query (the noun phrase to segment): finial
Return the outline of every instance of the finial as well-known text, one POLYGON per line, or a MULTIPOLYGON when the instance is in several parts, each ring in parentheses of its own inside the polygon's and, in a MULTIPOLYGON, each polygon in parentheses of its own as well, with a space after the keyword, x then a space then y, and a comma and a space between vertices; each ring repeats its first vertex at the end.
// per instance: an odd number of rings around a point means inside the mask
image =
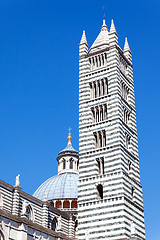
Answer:
POLYGON ((106 26, 105 20, 105 16, 104 5, 103 7, 103 26, 106 26))
POLYGON ((104 5, 103 8, 103 20, 105 20, 105 16, 104 5))
POLYGON ((71 129, 69 126, 68 132, 69 130, 69 134, 67 138, 69 142, 72 140, 71 131, 70 133, 71 129))
POLYGON ((45 190, 44 197, 44 201, 47 201, 48 195, 47 197, 47 192, 45 190))
POLYGON ((19 186, 20 184, 20 180, 19 179, 20 175, 19 173, 16 177, 16 181, 15 186, 19 186))

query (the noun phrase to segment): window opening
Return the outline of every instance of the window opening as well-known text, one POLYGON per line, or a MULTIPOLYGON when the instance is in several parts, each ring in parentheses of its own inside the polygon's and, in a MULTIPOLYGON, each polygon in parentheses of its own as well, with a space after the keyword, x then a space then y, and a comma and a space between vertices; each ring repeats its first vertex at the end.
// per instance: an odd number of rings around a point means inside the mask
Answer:
POLYGON ((55 216, 54 219, 52 221, 51 225, 51 229, 54 231, 56 231, 57 225, 57 218, 55 216))
POLYGON ((102 200, 103 198, 103 186, 100 184, 98 184, 97 189, 97 196, 98 200, 102 200))
POLYGON ((73 159, 70 159, 70 169, 73 169, 73 159))
POLYGON ((63 160, 63 169, 67 168, 66 167, 66 162, 67 161, 63 160))
POLYGON ((32 220, 32 209, 30 205, 29 204, 26 208, 26 214, 25 212, 26 217, 30 220, 32 220))

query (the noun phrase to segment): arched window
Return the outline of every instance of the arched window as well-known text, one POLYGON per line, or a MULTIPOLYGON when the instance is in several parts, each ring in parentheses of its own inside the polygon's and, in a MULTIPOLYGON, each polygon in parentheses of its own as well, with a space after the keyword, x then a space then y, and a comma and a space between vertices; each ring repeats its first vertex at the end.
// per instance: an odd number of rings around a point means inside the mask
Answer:
POLYGON ((66 162, 64 158, 63 163, 63 169, 67 168, 66 167, 66 162))
POLYGON ((30 220, 33 220, 33 214, 32 207, 29 205, 27 205, 26 210, 25 216, 30 220))
POLYGON ((71 157, 70 162, 70 169, 73 169, 73 159, 71 157))
POLYGON ((54 217, 51 223, 51 229, 54 231, 56 231, 57 225, 57 219, 58 218, 54 217))
POLYGON ((98 184, 97 189, 97 196, 98 200, 104 199, 103 198, 103 186, 100 184, 98 184))

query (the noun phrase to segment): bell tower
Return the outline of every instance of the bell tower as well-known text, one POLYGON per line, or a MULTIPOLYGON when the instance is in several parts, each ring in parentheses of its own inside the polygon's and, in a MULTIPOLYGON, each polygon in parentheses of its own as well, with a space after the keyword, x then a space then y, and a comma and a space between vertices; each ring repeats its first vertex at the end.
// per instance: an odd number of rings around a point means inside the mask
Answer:
POLYGON ((145 239, 143 200, 142 187, 140 183, 139 160, 138 151, 137 134, 133 76, 132 60, 132 56, 127 39, 126 40, 123 51, 118 44, 118 37, 113 20, 109 31, 104 19, 103 24, 99 34, 89 50, 84 30, 79 46, 79 173, 78 196, 78 240, 90 239, 94 240, 101 239, 128 239, 132 238, 145 239))

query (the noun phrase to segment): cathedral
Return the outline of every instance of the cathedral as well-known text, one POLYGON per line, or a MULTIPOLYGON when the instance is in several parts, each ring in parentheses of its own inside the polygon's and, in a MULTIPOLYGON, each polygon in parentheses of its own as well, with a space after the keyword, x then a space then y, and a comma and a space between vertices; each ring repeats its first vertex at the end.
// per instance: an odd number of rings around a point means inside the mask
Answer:
POLYGON ((0 180, 0 240, 61 240, 65 239, 90 240, 96 240, 100 239, 111 240, 145 240, 145 234, 143 200, 142 187, 140 183, 140 178, 137 133, 134 91, 132 56, 127 39, 125 39, 124 50, 118 44, 118 36, 112 19, 110 30, 109 30, 104 19, 102 26, 96 39, 90 48, 88 46, 85 31, 83 32, 79 46, 79 153, 72 145, 72 137, 69 129, 68 141, 66 147, 58 153, 57 159, 58 163, 58 174, 48 179, 38 187, 32 196, 22 191, 19 182, 19 174, 16 178, 15 187, 9 184, 0 180))

